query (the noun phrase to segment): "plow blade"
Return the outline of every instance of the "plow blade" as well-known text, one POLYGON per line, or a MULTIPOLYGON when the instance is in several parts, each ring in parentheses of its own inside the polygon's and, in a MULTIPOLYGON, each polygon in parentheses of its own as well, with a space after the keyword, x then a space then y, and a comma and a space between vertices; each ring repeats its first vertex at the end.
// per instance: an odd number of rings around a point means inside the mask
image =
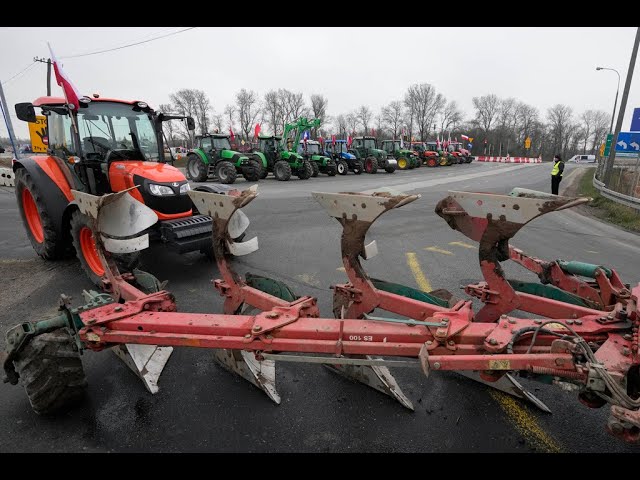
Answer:
POLYGON ((114 347, 112 351, 142 380, 144 385, 150 393, 155 394, 159 391, 158 382, 159 378, 170 356, 173 351, 173 347, 151 345, 133 344, 125 344, 114 347))
POLYGON ((272 360, 264 360, 260 361, 256 360, 253 353, 244 351, 224 349, 219 349, 214 351, 214 357, 218 363, 229 371, 238 375, 251 383, 258 388, 265 392, 268 397, 277 404, 280 404, 281 400, 279 393, 277 392, 275 383, 276 379, 275 362, 272 360))
MULTIPOLYGON (((324 366, 334 372, 344 377, 368 386, 395 399, 407 409, 414 411, 413 404, 402 391, 400 387, 388 368, 384 366, 354 365, 346 364, 340 364, 332 365, 328 364, 324 366)), ((367 360, 373 360, 373 357, 367 355, 362 357, 352 356, 349 358, 363 358, 367 360)))
POLYGON ((551 413, 551 411, 547 405, 526 389, 516 380, 514 376, 508 373, 495 382, 490 382, 483 379, 478 372, 472 371, 455 372, 460 375, 476 381, 494 389, 528 402, 544 412, 551 413))

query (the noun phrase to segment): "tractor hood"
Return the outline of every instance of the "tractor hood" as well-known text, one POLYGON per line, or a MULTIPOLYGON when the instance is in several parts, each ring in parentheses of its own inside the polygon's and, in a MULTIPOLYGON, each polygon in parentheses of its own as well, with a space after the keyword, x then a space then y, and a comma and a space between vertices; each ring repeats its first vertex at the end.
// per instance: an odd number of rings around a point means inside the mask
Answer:
POLYGON ((347 160, 355 160, 356 156, 352 154, 347 152, 342 152, 339 154, 340 158, 347 160))
POLYGON ((220 155, 222 159, 230 161, 235 164, 239 162, 240 163, 246 163, 249 159, 247 156, 235 151, 231 150, 224 149, 220 151, 220 155))

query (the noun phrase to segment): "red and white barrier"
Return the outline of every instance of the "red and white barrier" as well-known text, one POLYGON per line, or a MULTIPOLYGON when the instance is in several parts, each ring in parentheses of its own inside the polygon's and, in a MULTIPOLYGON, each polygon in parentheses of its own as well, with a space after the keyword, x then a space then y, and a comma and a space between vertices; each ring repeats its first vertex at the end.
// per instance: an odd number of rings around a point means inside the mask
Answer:
POLYGON ((487 162, 510 163, 543 163, 540 157, 536 158, 526 157, 515 157, 483 156, 476 156, 476 160, 480 162, 487 162))

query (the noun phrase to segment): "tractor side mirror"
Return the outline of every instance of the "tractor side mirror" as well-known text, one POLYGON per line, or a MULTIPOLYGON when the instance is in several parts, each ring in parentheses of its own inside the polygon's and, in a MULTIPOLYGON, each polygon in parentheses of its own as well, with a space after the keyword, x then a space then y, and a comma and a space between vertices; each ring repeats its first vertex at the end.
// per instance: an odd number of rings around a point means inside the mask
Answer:
POLYGON ((20 120, 31 123, 35 123, 37 119, 36 118, 35 110, 33 106, 30 102, 21 103, 15 104, 15 109, 17 117, 20 120))
POLYGON ((193 118, 189 116, 187 118, 186 116, 188 130, 195 130, 195 122, 193 118))

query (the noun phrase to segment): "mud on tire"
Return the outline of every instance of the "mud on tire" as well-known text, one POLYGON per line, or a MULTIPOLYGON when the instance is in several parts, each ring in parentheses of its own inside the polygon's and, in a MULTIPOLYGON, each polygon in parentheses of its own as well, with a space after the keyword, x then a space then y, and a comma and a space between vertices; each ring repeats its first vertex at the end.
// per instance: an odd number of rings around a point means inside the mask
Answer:
POLYGON ((249 181, 254 182, 259 180, 262 173, 262 164, 257 161, 253 159, 250 159, 247 165, 243 167, 242 174, 245 180, 249 181))
POLYGON ((215 167, 215 171, 219 181, 223 184, 232 184, 235 182, 237 175, 236 168, 231 162, 227 161, 219 161, 215 167))
POLYGON ((285 160, 280 160, 274 164, 273 172, 276 179, 280 181, 288 181, 292 174, 290 165, 285 160))
POLYGON ((61 328, 51 332, 42 334, 32 338, 24 347, 14 362, 15 367, 34 411, 38 414, 51 414, 65 410, 81 401, 85 394, 87 383, 80 357, 76 345, 67 328, 61 328))

